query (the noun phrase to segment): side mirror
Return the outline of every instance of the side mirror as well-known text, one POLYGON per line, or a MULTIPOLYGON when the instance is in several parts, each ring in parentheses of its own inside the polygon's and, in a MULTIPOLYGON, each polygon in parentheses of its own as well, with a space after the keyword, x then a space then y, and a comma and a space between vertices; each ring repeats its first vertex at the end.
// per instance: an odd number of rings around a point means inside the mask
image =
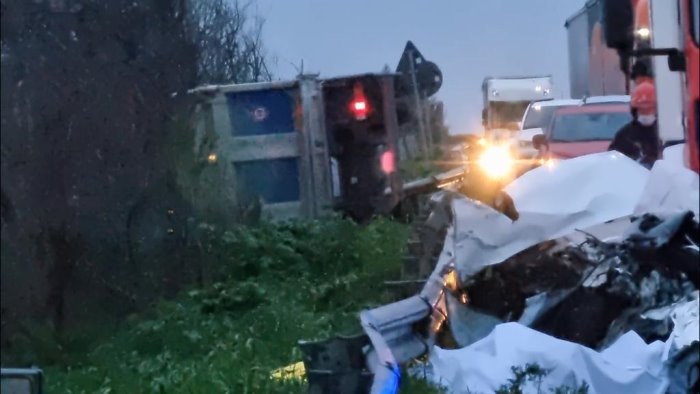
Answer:
POLYGON ((602 12, 602 25, 604 38, 607 46, 623 53, 633 49, 634 37, 633 30, 634 22, 632 2, 628 0, 601 0, 602 12))
POLYGON ((547 137, 543 134, 538 134, 533 136, 532 140, 532 144, 534 148, 538 150, 548 145, 547 137))
POLYGON ((482 125, 485 126, 487 125, 487 111, 485 107, 482 111, 482 125))
POLYGON ((687 67, 686 60, 682 52, 677 50, 678 49, 673 49, 669 54, 667 59, 669 70, 675 72, 685 72, 687 67))
POLYGON ((518 130, 522 130, 523 123, 524 122, 521 121, 517 122, 518 130))

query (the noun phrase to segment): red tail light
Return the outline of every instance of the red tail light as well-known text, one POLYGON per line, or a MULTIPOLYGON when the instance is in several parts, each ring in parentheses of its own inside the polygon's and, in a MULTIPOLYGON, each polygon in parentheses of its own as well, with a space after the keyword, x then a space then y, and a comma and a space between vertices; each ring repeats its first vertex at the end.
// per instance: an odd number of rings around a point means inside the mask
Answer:
POLYGON ((356 83, 354 87, 353 99, 350 105, 350 109, 354 116, 356 120, 362 120, 366 119, 369 112, 369 105, 365 96, 363 88, 361 84, 356 83))
POLYGON ((355 113, 359 113, 367 111, 367 105, 366 101, 354 101, 353 104, 353 106, 355 113))
POLYGON ((385 151, 380 158, 382 171, 387 174, 393 173, 396 169, 395 164, 395 157, 393 151, 385 151))

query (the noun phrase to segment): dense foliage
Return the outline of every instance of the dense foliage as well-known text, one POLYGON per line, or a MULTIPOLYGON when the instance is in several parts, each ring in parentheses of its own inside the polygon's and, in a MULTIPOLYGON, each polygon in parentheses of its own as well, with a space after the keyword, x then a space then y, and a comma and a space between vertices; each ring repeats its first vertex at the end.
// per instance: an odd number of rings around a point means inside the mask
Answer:
POLYGON ((21 321, 47 319, 58 331, 73 329, 86 319, 122 316, 140 309, 156 296, 173 294, 194 279, 184 274, 198 252, 191 249, 191 224, 199 221, 177 180, 180 168, 173 165, 171 143, 174 131, 189 136, 189 151, 193 143, 190 115, 194 104, 187 91, 200 83, 243 82, 270 79, 261 38, 262 21, 242 2, 217 0, 2 0, 2 90, 1 202, 2 212, 2 352, 10 346, 9 338, 22 329, 21 321))
POLYGON ((77 393, 127 393, 150 392, 216 393, 303 392, 306 387, 299 381, 276 381, 269 378, 273 369, 299 361, 302 357, 295 343, 301 339, 321 339, 341 333, 353 334, 360 331, 357 314, 362 309, 390 301, 382 282, 399 274, 402 251, 406 235, 405 226, 386 220, 378 220, 363 228, 342 218, 325 221, 295 222, 280 224, 263 224, 250 228, 241 227, 222 231, 211 230, 211 248, 216 250, 219 267, 214 283, 185 291, 172 300, 159 302, 145 315, 134 315, 117 327, 86 327, 81 333, 67 334, 57 340, 50 336, 33 338, 23 356, 46 367, 48 390, 52 392, 77 393))

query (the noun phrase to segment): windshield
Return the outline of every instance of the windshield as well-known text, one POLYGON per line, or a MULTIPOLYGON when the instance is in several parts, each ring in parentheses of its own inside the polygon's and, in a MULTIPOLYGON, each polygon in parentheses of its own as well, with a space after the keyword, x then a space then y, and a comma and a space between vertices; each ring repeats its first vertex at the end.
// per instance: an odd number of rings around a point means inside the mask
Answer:
POLYGON ((542 106, 535 104, 529 110, 523 124, 522 129, 542 128, 550 124, 553 116, 557 109, 562 107, 560 106, 542 106))
POLYGON ((556 117, 553 124, 552 131, 551 140, 565 142, 607 140, 612 140, 619 129, 633 119, 629 113, 617 112, 613 113, 593 113, 564 115, 556 117))
POLYGON ((520 101, 518 102, 490 102, 489 107, 490 113, 488 126, 491 128, 513 128, 517 129, 517 123, 521 120, 526 109, 529 104, 529 101, 520 101))

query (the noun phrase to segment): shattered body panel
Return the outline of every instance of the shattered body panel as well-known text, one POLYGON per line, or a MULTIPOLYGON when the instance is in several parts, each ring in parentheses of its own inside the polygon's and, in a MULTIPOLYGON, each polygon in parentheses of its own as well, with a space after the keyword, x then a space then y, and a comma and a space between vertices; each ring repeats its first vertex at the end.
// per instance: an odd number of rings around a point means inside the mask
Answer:
MULTIPOLYGON (((521 343, 536 337, 546 343, 589 360, 583 364, 564 364, 558 376, 574 373, 593 387, 593 392, 618 392, 625 387, 635 392, 663 393, 667 388, 697 386, 697 374, 682 383, 679 377, 698 365, 697 313, 690 313, 687 305, 696 305, 700 266, 698 221, 687 201, 697 201, 697 181, 687 177, 680 186, 669 180, 664 189, 684 193, 688 197, 672 199, 664 192, 645 202, 641 194, 650 192, 650 174, 663 174, 663 162, 649 171, 614 151, 563 161, 553 169, 542 167, 530 171, 506 188, 521 216, 515 222, 483 204, 451 194, 435 206, 451 206, 451 221, 434 269, 419 295, 362 313, 362 322, 374 350, 367 351, 369 369, 375 373, 372 392, 379 392, 390 381, 396 383, 398 366, 421 355, 448 352, 451 347, 492 352, 508 348, 497 337, 507 330, 519 331, 521 343), (640 215, 640 205, 660 200, 653 213, 640 215), (664 213, 664 202, 670 202, 672 209, 664 213), (583 368, 584 376, 570 368, 583 368), (625 351, 639 356, 625 358, 625 351)), ((472 370, 472 376, 486 376, 490 363, 458 361, 447 362, 460 386, 472 370)), ((521 356, 535 357, 525 351, 521 356)))
MULTIPOLYGON (((430 356, 431 364, 424 373, 433 381, 439 381, 452 393, 484 393, 495 392, 512 376, 511 367, 535 363, 550 371, 541 384, 542 392, 551 392, 559 386, 577 387, 585 380, 589 385, 588 394, 630 393, 663 394, 667 386, 661 368, 643 369, 641 360, 659 358, 663 350, 663 343, 657 342, 650 346, 646 345, 643 340, 631 332, 611 347, 601 352, 570 342, 557 339, 517 323, 506 323, 497 326, 490 334, 473 345, 457 350, 434 348, 430 356)), ((525 386, 524 393, 538 393, 537 388, 525 386)))
POLYGON ((520 217, 515 222, 486 206, 467 199, 456 199, 453 205, 455 213, 454 227, 455 231, 455 265, 463 281, 486 266, 496 264, 529 247, 544 241, 561 237, 576 231, 632 214, 650 172, 630 159, 616 152, 606 152, 559 162, 554 168, 539 167, 526 173, 504 189, 513 200, 520 217))

